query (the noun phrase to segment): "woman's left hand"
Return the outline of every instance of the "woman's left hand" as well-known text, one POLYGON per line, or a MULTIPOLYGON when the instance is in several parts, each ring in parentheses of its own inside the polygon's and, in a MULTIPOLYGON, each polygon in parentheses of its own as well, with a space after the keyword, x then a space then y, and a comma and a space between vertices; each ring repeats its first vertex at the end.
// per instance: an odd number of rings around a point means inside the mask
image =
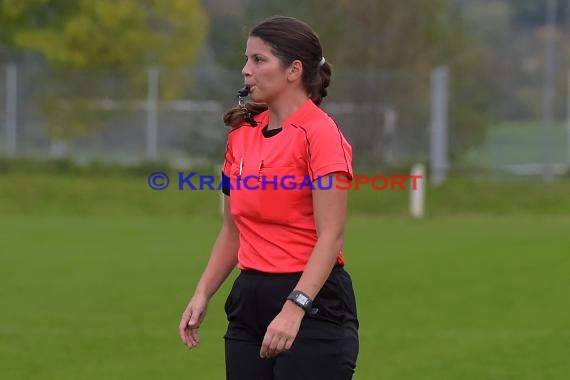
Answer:
POLYGON ((301 322, 305 314, 304 310, 290 301, 286 301, 281 311, 273 320, 269 325, 263 340, 260 352, 260 357, 265 358, 272 358, 290 349, 296 337, 300 327, 301 322))

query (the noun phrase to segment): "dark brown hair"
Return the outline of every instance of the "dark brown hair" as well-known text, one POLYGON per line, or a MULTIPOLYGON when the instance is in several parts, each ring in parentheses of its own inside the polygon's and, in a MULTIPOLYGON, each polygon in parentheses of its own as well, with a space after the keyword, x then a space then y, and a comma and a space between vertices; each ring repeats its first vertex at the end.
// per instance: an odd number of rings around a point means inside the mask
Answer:
MULTIPOLYGON (((258 37, 270 46, 274 55, 278 58, 285 67, 289 66, 294 60, 301 60, 303 67, 302 81, 306 91, 315 104, 319 105, 327 94, 326 88, 329 86, 332 73, 332 66, 327 62, 321 64, 322 54, 322 48, 318 37, 309 25, 293 17, 275 16, 263 21, 253 28, 249 35, 251 37, 258 37)), ((256 115, 268 109, 266 104, 247 102, 244 107, 236 107, 229 110, 224 114, 224 124, 234 126, 243 122, 248 111, 256 115)))

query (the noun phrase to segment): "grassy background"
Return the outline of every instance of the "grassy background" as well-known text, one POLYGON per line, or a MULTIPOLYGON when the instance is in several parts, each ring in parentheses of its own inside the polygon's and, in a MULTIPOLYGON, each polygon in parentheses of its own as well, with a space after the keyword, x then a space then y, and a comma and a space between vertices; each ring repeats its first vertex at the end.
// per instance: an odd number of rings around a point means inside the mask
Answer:
MULTIPOLYGON (((69 213, 76 215, 139 215, 158 216, 219 215, 219 191, 194 191, 187 187, 178 191, 178 173, 183 172, 185 177, 192 171, 153 166, 145 166, 129 169, 68 167, 66 163, 61 163, 57 166, 36 164, 20 164, 14 167, 0 161, 0 213, 28 213, 32 212, 69 213), (154 191, 148 186, 148 176, 155 171, 162 171, 170 176, 170 185, 166 190, 154 191)), ((570 213, 570 176, 561 177, 553 183, 545 184, 532 178, 452 177, 444 185, 434 188, 427 186, 426 210, 428 217, 434 218, 470 214, 501 215, 509 214, 562 215, 570 213)), ((365 184, 358 191, 352 190, 350 197, 350 211, 352 215, 390 216, 407 217, 410 192, 397 189, 376 190, 365 184)), ((197 172, 191 182, 199 189, 198 175, 212 175, 212 170, 206 168, 191 170, 197 172)), ((390 177, 389 173, 373 173, 369 176, 382 174, 390 177)), ((408 175, 405 171, 394 172, 399 175, 408 175)))
POLYGON ((551 132, 550 147, 547 153, 549 157, 545 157, 544 144, 545 133, 542 119, 531 121, 507 121, 499 123, 491 128, 487 129, 484 143, 480 146, 474 147, 462 158, 462 162, 487 167, 496 167, 504 165, 540 163, 548 158, 551 162, 560 163, 568 162, 567 129, 566 121, 556 121, 551 124, 551 132))
MULTIPOLYGON (((220 379, 224 378, 223 335, 226 324, 222 306, 232 281, 227 281, 212 301, 201 335, 201 347, 189 353, 178 340, 176 325, 207 259, 219 225, 217 192, 205 191, 149 190, 144 172, 99 172, 32 170, 32 174, 6 168, 0 176, 0 298, 3 302, 0 315, 0 378, 5 379, 220 379)), ((428 190, 428 218, 415 222, 406 217, 408 192, 362 190, 351 193, 351 213, 347 224, 345 253, 358 297, 361 343, 356 379, 566 379, 570 370, 567 356, 570 345, 570 304, 566 303, 570 269, 570 181, 561 180, 549 185, 524 181, 504 182, 452 179, 443 187, 428 190)))

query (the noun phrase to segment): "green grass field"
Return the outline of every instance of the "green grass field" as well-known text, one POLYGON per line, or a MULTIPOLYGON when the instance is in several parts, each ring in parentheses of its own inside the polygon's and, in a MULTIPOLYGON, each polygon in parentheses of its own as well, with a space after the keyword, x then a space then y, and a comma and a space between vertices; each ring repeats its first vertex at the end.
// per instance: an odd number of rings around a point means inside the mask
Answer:
MULTIPOLYGON (((184 348, 177 335, 178 319, 193 291, 219 227, 217 193, 154 192, 146 188, 145 178, 96 178, 40 175, 0 174, 0 379, 224 379, 223 335, 226 324, 223 306, 231 278, 213 299, 201 333, 201 346, 192 352, 184 348)), ((416 222, 405 217, 406 193, 360 191, 351 196, 352 212, 347 224, 345 254, 358 298, 361 348, 355 380, 510 379, 516 380, 567 379, 570 373, 570 305, 568 301, 570 262, 570 205, 567 180, 548 186, 537 184, 488 184, 454 181, 449 185, 428 192, 428 218, 416 222)))
MULTIPOLYGON (((569 215, 545 218, 475 217, 417 222, 359 217, 350 218, 347 232, 346 255, 358 297, 361 325, 361 350, 357 379, 566 379, 570 371, 567 352, 570 347, 570 305, 567 301, 570 267, 569 215)), ((212 302, 202 332, 202 346, 190 352, 177 340, 177 322, 205 262, 219 223, 216 218, 121 217, 25 216, 1 216, 2 236, 0 267, 2 310, 0 314, 0 370, 2 379, 223 379, 223 336, 225 325, 222 303, 228 290, 227 283, 212 302)))
POLYGON ((555 121, 551 126, 549 143, 550 147, 546 153, 544 150, 545 134, 542 120, 531 120, 527 121, 507 121, 499 123, 486 131, 486 137, 482 146, 474 147, 466 153, 463 162, 490 168, 504 165, 540 163, 547 159, 551 162, 558 163, 567 162, 568 152, 567 140, 568 142, 566 121, 555 121))

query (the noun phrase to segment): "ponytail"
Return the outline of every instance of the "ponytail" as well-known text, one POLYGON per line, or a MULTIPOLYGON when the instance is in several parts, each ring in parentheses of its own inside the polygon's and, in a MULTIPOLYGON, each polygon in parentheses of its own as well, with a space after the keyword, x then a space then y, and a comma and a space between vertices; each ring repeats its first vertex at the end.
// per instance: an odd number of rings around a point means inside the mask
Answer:
POLYGON ((316 105, 321 105, 322 100, 328 95, 327 88, 330 84, 332 73, 332 66, 327 62, 323 58, 322 64, 319 64, 316 75, 314 75, 314 81, 306 86, 309 93, 310 97, 316 105))
POLYGON ((268 108, 267 104, 262 103, 246 102, 245 105, 239 105, 236 107, 230 109, 225 112, 223 118, 225 125, 229 126, 233 128, 245 122, 249 123, 253 127, 257 126, 257 122, 256 122, 253 117, 267 110, 268 108))

